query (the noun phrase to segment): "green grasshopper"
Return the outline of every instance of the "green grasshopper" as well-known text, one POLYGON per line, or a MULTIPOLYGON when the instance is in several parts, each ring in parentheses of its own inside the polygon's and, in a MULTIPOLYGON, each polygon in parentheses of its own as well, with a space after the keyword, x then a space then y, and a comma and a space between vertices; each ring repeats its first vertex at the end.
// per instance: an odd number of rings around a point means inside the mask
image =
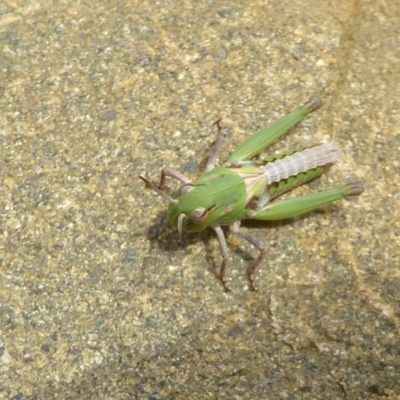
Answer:
POLYGON ((199 179, 192 181, 174 169, 167 167, 162 167, 160 183, 156 185, 143 176, 138 176, 150 188, 154 190, 169 202, 168 217, 171 224, 178 229, 179 241, 181 241, 183 231, 200 232, 211 226, 216 233, 220 246, 220 252, 223 260, 219 272, 220 278, 226 291, 230 290, 228 286, 226 274, 229 252, 222 226, 228 225, 232 231, 252 244, 259 250, 259 254, 248 270, 248 277, 251 288, 255 290, 255 274, 266 255, 266 245, 254 236, 239 229, 242 220, 258 220, 273 221, 295 217, 348 196, 361 194, 364 189, 362 181, 358 180, 330 190, 288 199, 270 205, 271 200, 299 185, 309 181, 321 175, 341 157, 341 149, 335 143, 324 143, 291 151, 271 157, 261 158, 259 153, 277 140, 291 128, 309 114, 322 106, 321 100, 316 96, 311 98, 302 106, 250 137, 233 152, 222 166, 214 168, 215 162, 225 136, 224 131, 217 122, 219 131, 215 146, 206 166, 206 171, 199 179), (174 199, 165 193, 165 183, 166 177, 174 178, 182 183, 174 199))

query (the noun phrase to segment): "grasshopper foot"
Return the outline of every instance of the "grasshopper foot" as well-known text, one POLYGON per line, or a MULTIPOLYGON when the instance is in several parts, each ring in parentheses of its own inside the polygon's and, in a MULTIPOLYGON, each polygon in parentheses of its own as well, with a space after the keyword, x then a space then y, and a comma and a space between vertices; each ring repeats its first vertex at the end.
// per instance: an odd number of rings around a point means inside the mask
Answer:
POLYGON ((248 275, 249 284, 251 292, 252 291, 256 291, 258 290, 257 286, 255 282, 255 274, 251 272, 249 272, 248 275))

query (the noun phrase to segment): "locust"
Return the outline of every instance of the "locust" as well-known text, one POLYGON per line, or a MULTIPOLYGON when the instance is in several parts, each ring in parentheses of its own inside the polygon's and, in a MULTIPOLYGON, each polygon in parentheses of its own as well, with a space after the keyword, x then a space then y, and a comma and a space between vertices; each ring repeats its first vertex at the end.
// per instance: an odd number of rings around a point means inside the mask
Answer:
POLYGON ((229 257, 229 250, 222 226, 229 226, 230 230, 255 246, 259 252, 258 256, 249 267, 247 272, 250 288, 256 290, 255 275, 267 253, 267 246, 255 236, 240 229, 242 220, 274 221, 291 218, 304 214, 343 198, 360 194, 365 190, 362 180, 355 180, 333 189, 273 202, 277 197, 299 185, 319 177, 338 161, 342 153, 340 148, 334 142, 322 143, 300 148, 269 157, 260 157, 261 152, 284 135, 290 129, 308 115, 321 107, 323 103, 318 96, 313 96, 306 103, 267 127, 258 131, 235 149, 221 166, 215 167, 218 154, 223 144, 226 133, 218 120, 218 134, 214 148, 207 162, 205 173, 193 181, 174 169, 167 167, 162 167, 160 182, 158 186, 143 176, 138 177, 146 183, 146 188, 151 188, 165 199, 169 204, 167 213, 169 221, 178 231, 178 240, 181 241, 183 232, 200 232, 211 226, 218 238, 222 260, 219 276, 226 291, 230 290, 226 273, 229 257), (175 179, 181 183, 173 198, 166 193, 166 177, 175 179))

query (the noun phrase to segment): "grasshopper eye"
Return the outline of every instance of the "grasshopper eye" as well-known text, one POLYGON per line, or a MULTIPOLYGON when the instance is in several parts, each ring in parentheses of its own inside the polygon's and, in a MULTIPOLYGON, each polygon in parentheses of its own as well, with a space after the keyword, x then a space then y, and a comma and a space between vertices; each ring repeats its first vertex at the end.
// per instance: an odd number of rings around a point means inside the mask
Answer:
POLYGON ((202 223, 206 219, 208 214, 208 210, 204 208, 197 208, 193 210, 190 215, 190 218, 194 224, 198 224, 202 223))
POLYGON ((189 193, 194 190, 194 185, 189 184, 185 184, 179 188, 179 195, 184 195, 189 193))

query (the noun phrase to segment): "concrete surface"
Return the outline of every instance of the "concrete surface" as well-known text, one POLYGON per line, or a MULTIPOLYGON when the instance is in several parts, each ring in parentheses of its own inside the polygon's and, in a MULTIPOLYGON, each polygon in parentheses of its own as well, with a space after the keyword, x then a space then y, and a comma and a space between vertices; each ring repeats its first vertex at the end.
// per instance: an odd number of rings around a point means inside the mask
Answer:
POLYGON ((0 219, 0 398, 11 399, 214 399, 400 399, 400 270, 399 266, 400 78, 400 2, 379 0, 325 2, 277 0, 247 2, 201 1, 77 1, 5 0, 0 6, 0 219), (228 271, 232 292, 225 294, 216 275, 221 260, 213 233, 187 236, 183 247, 176 245, 176 232, 166 223, 166 204, 137 178, 142 173, 156 181, 161 167, 167 164, 194 178, 201 172, 215 136, 213 122, 222 117, 229 136, 220 159, 252 133, 305 101, 312 94, 319 94, 326 105, 294 129, 288 137, 272 147, 271 152, 333 139, 344 149, 343 159, 327 175, 292 194, 321 190, 360 176, 367 189, 360 197, 341 201, 321 211, 284 223, 247 227, 269 246, 269 254, 257 276, 258 292, 250 292, 244 270, 256 254, 255 248, 230 235, 231 262, 228 271))

